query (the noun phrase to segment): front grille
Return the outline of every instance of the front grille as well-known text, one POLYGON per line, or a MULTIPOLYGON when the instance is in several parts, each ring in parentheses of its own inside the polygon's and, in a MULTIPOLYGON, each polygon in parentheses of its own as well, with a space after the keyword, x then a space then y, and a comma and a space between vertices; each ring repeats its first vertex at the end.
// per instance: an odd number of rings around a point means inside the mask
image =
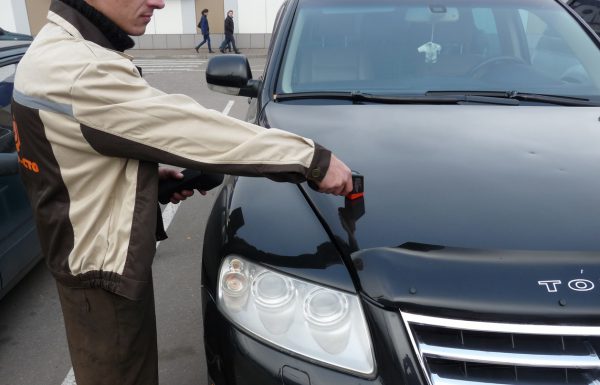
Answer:
POLYGON ((401 313, 412 343, 430 385, 531 385, 535 384, 552 385, 563 384, 586 385, 600 385, 600 359, 597 353, 600 349, 600 327, 588 326, 542 325, 482 322, 424 316, 405 312, 401 313))

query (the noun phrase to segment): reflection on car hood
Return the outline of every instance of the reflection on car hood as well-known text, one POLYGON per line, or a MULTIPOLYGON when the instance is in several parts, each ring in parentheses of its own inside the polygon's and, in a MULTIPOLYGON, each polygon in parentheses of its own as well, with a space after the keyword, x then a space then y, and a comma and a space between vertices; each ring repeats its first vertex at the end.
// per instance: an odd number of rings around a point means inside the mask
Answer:
MULTIPOLYGON (((353 169, 363 174, 365 179, 365 214, 357 221, 354 236, 359 248, 392 247, 408 242, 481 249, 552 250, 600 250, 600 108, 586 108, 522 106, 402 106, 368 105, 302 106, 271 103, 265 109, 270 126, 289 130, 311 138, 330 149, 353 169)), ((336 233, 345 238, 349 238, 339 220, 338 209, 344 206, 344 198, 323 195, 311 191, 310 195, 336 233)))
MULTIPOLYGON (((270 103, 266 108, 266 117, 271 126, 290 130, 313 139, 331 150, 365 178, 364 215, 359 207, 356 223, 348 223, 348 208, 342 198, 317 193, 309 189, 309 194, 335 235, 346 242, 359 266, 357 272, 365 292, 382 303, 411 301, 406 281, 399 275, 389 277, 404 268, 425 283, 427 279, 427 260, 403 255, 401 244, 438 245, 440 250, 451 248, 499 253, 496 258, 504 259, 504 254, 551 250, 566 258, 570 252, 597 252, 600 248, 600 109, 540 106, 434 106, 344 105, 314 106, 270 103)), ((540 290, 537 280, 560 279, 566 284, 570 277, 554 277, 552 267, 543 274, 531 275, 524 284, 531 290, 540 290)), ((470 274, 457 274, 451 281, 461 280, 474 293, 491 289, 470 274)), ((521 273, 516 262, 505 269, 514 279, 521 273)), ((486 298, 472 298, 463 301, 463 305, 471 300, 474 307, 482 305, 486 298)), ((447 296, 465 297, 463 289, 458 292, 446 287, 447 296)), ((573 266, 569 274, 592 268, 585 264, 573 266)), ((426 305, 441 299, 421 296, 421 304, 426 305)), ((528 300, 523 302, 522 310, 533 304, 528 300)), ((494 290, 503 290, 499 282, 495 282, 494 290)), ((532 258, 527 268, 538 266, 532 258)), ((519 294, 511 291, 505 293, 513 298, 519 294)), ((449 268, 454 263, 447 259, 445 266, 449 268)), ((544 252, 536 258, 544 261, 544 252)), ((435 293, 434 287, 423 288, 435 293)), ((552 298, 552 306, 556 306, 556 298, 552 298)), ((455 304, 464 310, 471 308, 455 304)), ((600 271, 593 277, 596 282, 600 271)))

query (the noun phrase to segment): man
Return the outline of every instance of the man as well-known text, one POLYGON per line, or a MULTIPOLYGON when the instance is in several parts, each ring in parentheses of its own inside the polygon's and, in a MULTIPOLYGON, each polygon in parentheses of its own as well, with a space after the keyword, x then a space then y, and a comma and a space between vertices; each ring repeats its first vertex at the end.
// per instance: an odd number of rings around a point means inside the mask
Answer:
MULTIPOLYGON (((17 68, 13 98, 13 123, 20 161, 20 172, 33 208, 46 262, 56 280, 64 318, 70 354, 78 385, 158 385, 156 333, 151 267, 157 236, 162 229, 157 212, 157 190, 159 177, 180 177, 172 170, 158 170, 159 163, 239 175, 264 176, 275 180, 293 182, 312 181, 322 192, 344 195, 352 190, 351 171, 330 152, 309 139, 276 129, 265 129, 206 109, 185 95, 167 95, 147 84, 124 51, 134 45, 129 35, 142 36, 156 9, 164 8, 164 0, 52 0, 47 21, 17 68)), ((173 196, 174 203, 192 194, 184 191, 173 196)))
POLYGON ((225 37, 224 41, 220 44, 220 52, 225 54, 225 47, 231 44, 233 47, 235 53, 238 54, 241 52, 237 49, 235 42, 234 31, 233 10, 229 10, 226 17, 224 21, 224 31, 225 37))
POLYGON ((203 9, 201 13, 201 18, 198 24, 199 29, 200 28, 203 35, 203 41, 198 44, 195 48, 196 52, 198 53, 201 46, 206 42, 209 49, 209 53, 214 53, 211 47, 211 45, 207 15, 209 11, 208 9, 203 9))

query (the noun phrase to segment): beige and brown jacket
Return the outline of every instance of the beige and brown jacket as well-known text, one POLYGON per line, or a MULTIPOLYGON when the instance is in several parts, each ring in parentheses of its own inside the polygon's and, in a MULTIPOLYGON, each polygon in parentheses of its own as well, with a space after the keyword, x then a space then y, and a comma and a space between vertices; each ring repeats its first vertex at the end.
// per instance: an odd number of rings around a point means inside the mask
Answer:
POLYGON ((204 108, 187 96, 166 94, 152 87, 142 78, 129 57, 115 48, 94 20, 62 1, 53 0, 48 17, 48 23, 36 37, 17 70, 13 100, 14 127, 22 175, 33 207, 42 244, 49 268, 56 278, 67 285, 81 287, 100 287, 134 300, 150 279, 155 245, 158 176, 157 163, 164 163, 184 167, 240 175, 264 176, 276 180, 298 182, 311 178, 319 181, 329 165, 330 153, 310 140, 278 129, 265 129, 204 108))

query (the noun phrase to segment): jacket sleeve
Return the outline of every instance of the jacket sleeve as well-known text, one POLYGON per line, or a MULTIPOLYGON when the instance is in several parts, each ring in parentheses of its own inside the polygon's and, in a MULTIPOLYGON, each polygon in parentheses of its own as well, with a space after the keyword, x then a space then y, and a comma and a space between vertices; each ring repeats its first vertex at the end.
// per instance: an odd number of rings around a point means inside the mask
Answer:
POLYGON ((188 96, 164 93, 152 87, 139 75, 132 62, 124 59, 90 63, 74 82, 71 91, 74 118, 80 123, 83 135, 95 151, 110 156, 130 158, 235 175, 264 176, 274 180, 297 182, 308 180, 321 181, 329 165, 331 153, 311 140, 285 131, 273 128, 268 129, 227 116, 215 111, 204 108, 188 96))

